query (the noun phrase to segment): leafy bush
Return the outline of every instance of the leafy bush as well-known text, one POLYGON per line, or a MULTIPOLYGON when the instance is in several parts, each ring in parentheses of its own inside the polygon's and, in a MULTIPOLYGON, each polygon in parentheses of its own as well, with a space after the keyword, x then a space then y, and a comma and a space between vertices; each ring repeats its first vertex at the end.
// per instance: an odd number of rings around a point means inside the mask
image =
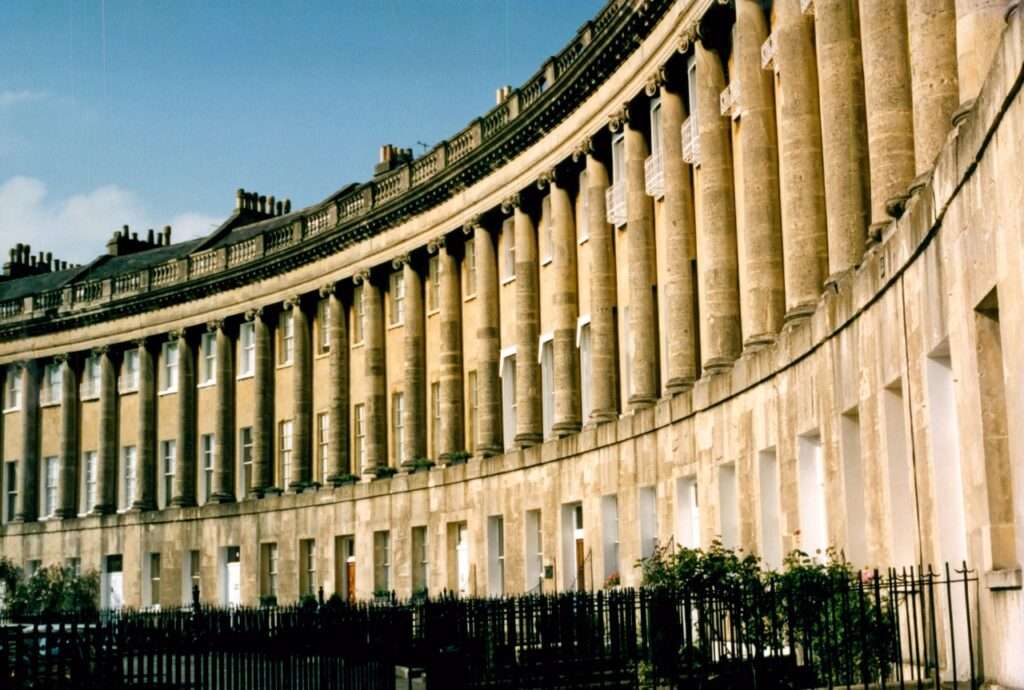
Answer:
POLYGON ((421 470, 428 470, 434 467, 435 463, 431 459, 424 457, 413 459, 410 464, 410 469, 414 472, 421 470))
POLYGON ((277 599, 276 595, 271 594, 269 595, 261 595, 259 598, 259 605, 262 607, 277 607, 277 599))
POLYGON ((392 478, 398 471, 396 468, 387 466, 381 466, 375 469, 375 475, 377 479, 392 478))
POLYGON ((443 459, 447 465, 454 465, 466 463, 471 458, 471 454, 468 451, 462 450, 447 454, 443 459))
POLYGON ((53 565, 40 569, 27 579, 18 578, 13 588, 8 588, 6 611, 11 618, 22 619, 34 617, 51 618, 64 617, 87 618, 97 615, 100 584, 99 574, 93 571, 78 575, 70 568, 53 565))
POLYGON ((347 473, 341 475, 334 480, 335 484, 342 485, 349 484, 358 482, 360 478, 356 475, 351 473, 347 473))

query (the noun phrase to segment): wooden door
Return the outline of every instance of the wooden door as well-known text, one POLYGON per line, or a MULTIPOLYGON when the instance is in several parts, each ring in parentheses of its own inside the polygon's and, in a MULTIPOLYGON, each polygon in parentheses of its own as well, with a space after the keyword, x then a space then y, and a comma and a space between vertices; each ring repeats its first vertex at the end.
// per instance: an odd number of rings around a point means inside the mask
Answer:
POLYGON ((584 591, 585 587, 585 563, 584 540, 578 537, 575 542, 576 579, 576 587, 577 591, 584 591))
POLYGON ((355 568, 355 563, 351 561, 346 563, 346 588, 347 600, 350 604, 355 602, 355 577, 356 573, 355 568))

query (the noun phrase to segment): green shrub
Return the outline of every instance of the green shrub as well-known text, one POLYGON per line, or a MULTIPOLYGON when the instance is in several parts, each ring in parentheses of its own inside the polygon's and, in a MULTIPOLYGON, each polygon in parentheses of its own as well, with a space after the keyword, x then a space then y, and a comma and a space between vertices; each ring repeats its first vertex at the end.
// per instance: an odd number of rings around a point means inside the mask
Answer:
POLYGON ((392 478, 398 471, 396 468, 387 466, 383 466, 376 468, 375 473, 376 479, 392 478))
POLYGON ((259 598, 259 605, 262 607, 277 607, 277 599, 276 595, 270 594, 268 595, 261 595, 259 598))
POLYGON ((52 565, 39 569, 28 579, 18 579, 8 595, 6 605, 8 615, 15 619, 34 617, 91 617, 97 615, 100 579, 98 573, 92 571, 79 575, 70 568, 52 565))

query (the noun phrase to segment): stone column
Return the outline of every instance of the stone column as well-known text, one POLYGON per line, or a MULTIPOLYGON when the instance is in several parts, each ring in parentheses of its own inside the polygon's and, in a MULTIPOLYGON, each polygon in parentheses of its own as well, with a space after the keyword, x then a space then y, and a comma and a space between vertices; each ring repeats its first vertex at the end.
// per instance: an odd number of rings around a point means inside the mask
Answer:
POLYGON ((294 296, 286 301, 286 308, 290 309, 292 317, 293 341, 292 389, 293 393, 293 437, 292 458, 290 470, 291 476, 283 479, 287 484, 287 488, 297 493, 309 486, 312 480, 312 375, 311 324, 302 304, 301 296, 294 296))
POLYGON ((1006 24, 1005 17, 1007 8, 1009 4, 1008 0, 956 0, 956 38, 960 105, 964 106, 977 97, 1001 41, 1002 34, 1006 24))
POLYGON ((411 466, 413 460, 426 457, 426 353, 424 291, 422 276, 413 264, 413 259, 408 253, 393 260, 393 269, 402 270, 405 294, 404 311, 404 361, 405 367, 403 383, 404 412, 403 425, 403 445, 406 451, 405 466, 411 466))
POLYGON ((776 23, 773 38, 774 53, 773 64, 778 76, 779 101, 778 122, 781 217, 786 309, 786 322, 805 318, 814 312, 828 272, 828 246, 826 228, 825 197, 817 70, 812 19, 800 13, 800 0, 776 0, 776 23))
POLYGON ((91 511, 96 514, 113 513, 117 507, 117 495, 116 497, 118 458, 118 403, 115 368, 109 348, 104 346, 95 350, 100 362, 98 425, 98 442, 99 446, 97 476, 97 504, 91 511))
POLYGON ((523 205, 518 193, 501 203, 503 212, 514 214, 516 282, 516 426, 515 443, 522 448, 539 443, 543 440, 543 426, 541 402, 541 371, 538 361, 539 317, 539 274, 536 229, 533 219, 523 205))
POLYGON ((440 362, 440 395, 441 431, 438 442, 439 460, 448 461, 453 454, 465 451, 463 372, 461 294, 460 267, 450 242, 442 235, 427 246, 429 251, 438 253, 440 332, 439 354, 440 362))
POLYGON ((22 442, 21 447, 21 461, 17 470, 19 474, 17 478, 19 487, 16 503, 15 522, 33 522, 38 518, 40 430, 39 425, 39 378, 40 374, 38 364, 35 360, 29 360, 21 366, 22 386, 21 415, 22 442))
POLYGON ((757 0, 736 0, 736 22, 734 38, 734 108, 739 108, 741 113, 738 129, 738 144, 741 164, 739 172, 743 199, 740 205, 738 255, 743 258, 739 278, 741 293, 741 322, 744 348, 773 342, 782 325, 785 308, 779 179, 773 76, 761 68, 761 48, 769 34, 767 19, 757 0))
POLYGON ((177 453, 171 505, 181 507, 196 506, 196 406, 194 352, 186 330, 181 330, 171 334, 172 339, 177 342, 178 356, 178 378, 177 395, 178 409, 176 449, 177 453))
POLYGON ((920 176, 930 170, 949 133, 953 114, 959 103, 957 52, 957 30, 955 0, 908 0, 906 5, 913 109, 915 172, 920 176))
POLYGON ((697 377, 696 318, 696 296, 694 288, 695 230, 692 183, 688 166, 683 162, 680 130, 685 117, 685 106, 681 95, 660 73, 648 82, 646 90, 648 97, 660 93, 662 134, 661 140, 664 189, 664 209, 666 249, 666 277, 664 293, 666 304, 667 379, 666 386, 671 393, 682 392, 692 386, 697 377))
POLYGON ((66 354, 58 357, 61 369, 61 444, 60 465, 56 517, 63 519, 75 517, 78 513, 76 505, 77 473, 79 450, 79 389, 78 374, 75 360, 72 355, 66 354))
POLYGON ((139 368, 138 399, 138 460, 136 492, 132 506, 132 510, 153 510, 156 506, 157 451, 156 411, 157 407, 156 390, 156 375, 153 354, 146 339, 142 338, 135 343, 138 351, 139 368))
POLYGON ((629 263, 630 319, 629 330, 632 340, 632 350, 629 404, 632 409, 651 406, 658 398, 658 322, 655 300, 656 273, 653 218, 653 200, 645 192, 645 163, 649 150, 643 131, 630 123, 628 104, 612 117, 610 127, 612 133, 622 129, 624 133, 625 174, 627 217, 627 244, 629 263))
POLYGON ((814 3, 816 48, 818 61, 827 224, 830 281, 836 281, 842 273, 860 264, 865 246, 870 204, 864 89, 859 29, 856 5, 848 0, 818 0, 814 3))
POLYGON ((350 349, 346 313, 342 300, 338 293, 339 287, 336 283, 321 288, 320 295, 328 299, 329 326, 328 330, 329 352, 329 440, 328 469, 326 481, 335 486, 339 485, 343 476, 353 473, 350 461, 349 430, 349 411, 350 349))
POLYGON ((261 307, 246 313, 246 319, 254 323, 253 434, 253 467, 251 493, 257 497, 273 491, 274 401, 274 367, 272 342, 266 311, 261 307))
POLYGON ((366 452, 366 466, 360 469, 362 475, 375 475, 377 468, 388 466, 387 439, 386 375, 386 360, 382 297, 381 288, 372 280, 371 273, 368 269, 356 274, 355 279, 363 285, 362 294, 365 322, 364 345, 365 368, 366 452))
POLYGON ((910 83, 911 77, 908 55, 907 10, 905 3, 888 0, 860 0, 860 20, 863 48, 863 60, 871 201, 871 238, 877 240, 891 217, 900 213, 907 196, 907 189, 915 175, 913 112, 910 83))
POLYGON ((740 352, 740 324, 733 169, 728 121, 720 115, 720 95, 725 86, 722 64, 718 53, 697 42, 694 47, 696 58, 700 172, 699 186, 701 200, 697 231, 697 250, 699 278, 700 313, 703 327, 700 334, 702 365, 710 373, 730 368, 740 352))
POLYGON ((215 333, 216 343, 215 357, 216 377, 216 416, 213 490, 210 501, 220 503, 235 501, 235 438, 236 434, 235 413, 235 373, 234 360, 235 342, 225 321, 221 320, 208 325, 209 329, 215 333))
POLYGON ((587 138, 578 145, 573 154, 574 162, 585 156, 588 189, 583 192, 588 194, 588 228, 590 237, 591 351, 591 370, 581 375, 590 376, 591 384, 592 409, 588 423, 599 423, 618 419, 617 377, 617 340, 615 318, 617 304, 615 251, 612 228, 606 217, 606 191, 609 186, 609 174, 605 162, 598 157, 591 139, 587 138))
POLYGON ((581 428, 580 367, 576 338, 576 330, 579 310, 578 303, 577 249, 574 208, 568 190, 560 184, 557 171, 553 170, 541 176, 537 187, 549 189, 553 247, 552 258, 554 330, 553 334, 554 396, 553 433, 559 437, 577 432, 581 428))
POLYGON ((494 236, 477 216, 469 225, 473 232, 477 274, 478 325, 477 330, 477 379, 478 401, 477 449, 481 456, 497 455, 503 451, 501 400, 501 387, 499 375, 500 361, 500 316, 498 267, 494 236))

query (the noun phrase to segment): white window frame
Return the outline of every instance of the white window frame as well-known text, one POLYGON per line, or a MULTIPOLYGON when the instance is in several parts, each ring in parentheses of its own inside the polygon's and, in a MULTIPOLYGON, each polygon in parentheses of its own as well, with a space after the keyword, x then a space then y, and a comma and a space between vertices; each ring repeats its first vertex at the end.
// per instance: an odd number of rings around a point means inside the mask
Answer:
POLYGON ((549 194, 542 198, 541 225, 542 225, 540 234, 543 239, 543 243, 540 265, 549 265, 553 260, 554 229, 553 214, 551 199, 551 195, 549 194))
POLYGON ((45 478, 44 491, 44 500, 43 513, 45 517, 53 517, 56 512, 58 491, 59 475, 59 456, 49 456, 44 459, 44 474, 45 478))
POLYGON ((202 461, 203 481, 203 489, 204 503, 209 502, 213 492, 212 488, 214 474, 215 452, 215 435, 211 433, 201 434, 200 441, 200 452, 202 461))
POLYGON ((541 381, 542 433, 545 440, 553 435, 554 411, 554 396, 555 382, 554 373, 555 365, 554 360, 553 331, 539 336, 538 343, 538 363, 541 369, 541 381))
POLYGON ((169 506, 173 498, 174 484, 174 477, 176 473, 177 458, 176 439, 161 440, 160 449, 161 475, 163 479, 164 495, 164 506, 169 506))
POLYGON ((427 284, 427 310, 428 314, 438 311, 440 307, 440 282, 439 277, 440 271, 438 254, 434 254, 429 257, 428 261, 427 284))
POLYGON ((366 463, 366 452, 365 403, 359 403, 353 406, 353 458, 358 464, 359 469, 362 470, 366 463))
POLYGON ((580 172, 579 181, 579 186, 581 201, 581 216, 580 221, 577 225, 577 229, 578 235, 577 244, 581 245, 587 242, 590 238, 589 217, 589 177, 586 170, 580 172))
POLYGON ((516 277, 515 252, 515 229, 514 218, 510 218, 505 220, 502 227, 502 284, 506 284, 514 281, 516 277))
POLYGON ((134 445, 122 447, 122 512, 129 510, 134 499, 135 488, 137 480, 138 458, 137 447, 134 445))
POLYGON ((517 408, 516 407, 516 347, 512 346, 501 350, 500 359, 499 375, 502 380, 503 444, 506 449, 511 449, 515 447, 515 433, 517 408))
POLYGON ((139 386, 140 366, 139 353, 138 349, 134 349, 125 350, 122 366, 122 372, 119 384, 119 392, 123 393, 136 392, 139 386))
POLYGON ((281 420, 279 424, 279 443, 278 447, 281 472, 281 488, 287 488, 291 473, 291 469, 293 458, 293 435, 294 427, 293 420, 281 420))
POLYGON ((86 358, 83 365, 82 382, 80 396, 80 400, 90 400, 98 398, 100 393, 101 367, 99 355, 93 354, 86 358))
POLYGON ((239 334, 239 348, 240 350, 238 379, 254 376, 255 366, 255 324, 252 322, 245 322, 240 325, 239 334))
POLYGON ((588 420, 592 412, 591 366, 593 353, 592 348, 592 338, 591 315, 580 315, 577 320, 576 339, 576 346, 578 350, 580 369, 580 389, 581 417, 584 423, 588 420))
POLYGON ((329 457, 330 416, 328 412, 321 412, 317 414, 317 456, 319 463, 320 483, 326 483, 329 457))
POLYGON ((96 506, 98 481, 97 477, 98 473, 98 452, 93 450, 83 452, 83 482, 84 484, 83 495, 84 504, 82 510, 83 515, 89 513, 96 506))
POLYGON ((4 399, 4 411, 15 411, 21 408, 22 374, 22 367, 18 365, 8 365, 6 372, 6 377, 4 399))
POLYGON ((253 428, 249 426, 239 428, 240 473, 241 473, 239 480, 241 485, 239 494, 244 497, 248 493, 252 480, 254 443, 253 436, 253 428))
POLYGON ((281 312, 279 320, 279 335, 280 348, 278 365, 283 366, 292 365, 294 358, 295 324, 294 313, 293 309, 298 309, 298 306, 293 306, 292 309, 285 310, 281 312))
POLYGON ((179 345, 177 341, 169 341, 162 344, 161 355, 161 393, 169 393, 176 392, 178 388, 179 378, 180 350, 179 345))
POLYGON ((366 326, 365 319, 365 306, 364 301, 365 289, 363 285, 356 285, 353 291, 353 309, 354 313, 353 324, 353 345, 359 345, 364 342, 366 326))
POLYGON ((464 260, 465 274, 464 297, 469 298, 475 296, 477 291, 477 273, 475 243, 475 236, 466 239, 464 245, 464 260))
POLYGON ((201 335, 200 347, 201 359, 201 375, 199 385, 202 386, 213 385, 216 381, 216 338, 217 334, 213 332, 206 332, 201 335))
POLYGON ((62 403, 62 365, 58 362, 50 362, 44 366, 43 387, 41 398, 41 403, 44 405, 50 404, 54 405, 62 403))
POLYGON ((392 430, 395 452, 395 462, 396 466, 400 466, 407 460, 404 435, 404 417, 405 411, 404 396, 403 392, 394 392, 392 395, 392 430))
POLYGON ((330 327, 330 298, 325 298, 318 301, 317 306, 318 349, 318 354, 325 354, 330 352, 330 337, 329 333, 330 327))
POLYGON ((391 272, 389 293, 391 300, 391 307, 389 315, 389 325, 394 326, 398 326, 404 324, 404 317, 405 289, 404 274, 402 270, 391 272))

